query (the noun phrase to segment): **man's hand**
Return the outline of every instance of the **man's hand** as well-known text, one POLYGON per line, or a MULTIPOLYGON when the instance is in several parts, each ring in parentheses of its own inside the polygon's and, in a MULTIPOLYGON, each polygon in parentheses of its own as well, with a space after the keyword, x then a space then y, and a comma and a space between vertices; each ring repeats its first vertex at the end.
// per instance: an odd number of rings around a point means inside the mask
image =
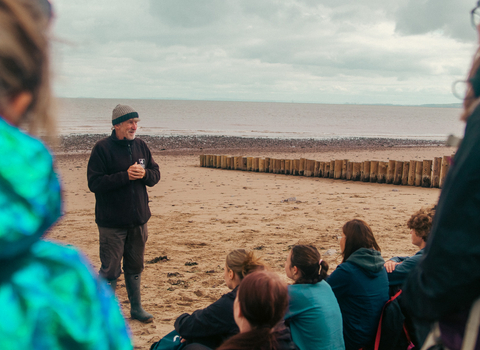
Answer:
POLYGON ((129 179, 130 180, 135 180, 142 179, 145 175, 145 169, 140 165, 136 162, 135 163, 135 164, 129 167, 127 171, 129 179))
POLYGON ((397 265, 401 263, 393 261, 392 260, 388 260, 384 265, 386 269, 387 273, 390 273, 394 271, 396 266, 397 265))

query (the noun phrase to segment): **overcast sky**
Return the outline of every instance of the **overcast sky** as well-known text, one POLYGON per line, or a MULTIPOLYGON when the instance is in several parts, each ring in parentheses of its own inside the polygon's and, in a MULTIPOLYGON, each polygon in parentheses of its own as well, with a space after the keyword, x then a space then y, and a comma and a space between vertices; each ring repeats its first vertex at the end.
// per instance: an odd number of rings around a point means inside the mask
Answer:
POLYGON ((133 98, 213 100, 281 101, 286 102, 423 104, 461 102, 451 94, 451 82, 465 77, 478 40, 470 21, 470 11, 477 1, 471 0, 158 0, 55 0, 56 21, 54 31, 56 37, 54 69, 56 76, 56 94, 62 97, 133 98))

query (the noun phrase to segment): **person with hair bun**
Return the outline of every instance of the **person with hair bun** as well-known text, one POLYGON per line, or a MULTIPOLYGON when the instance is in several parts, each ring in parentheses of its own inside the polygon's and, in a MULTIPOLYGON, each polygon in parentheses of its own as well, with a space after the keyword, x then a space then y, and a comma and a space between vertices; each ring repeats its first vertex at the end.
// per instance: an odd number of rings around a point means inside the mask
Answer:
POLYGON ((234 320, 233 309, 233 304, 237 293, 238 287, 244 277, 254 271, 266 268, 263 260, 256 256, 253 251, 247 251, 243 249, 236 249, 229 253, 226 258, 224 276, 226 285, 231 291, 206 308, 196 311, 191 314, 185 313, 179 316, 175 322, 175 329, 184 340, 189 344, 195 343, 202 344, 211 348, 215 349, 228 338, 240 332, 234 320))
POLYGON ((414 213, 407 222, 407 226, 412 230, 410 231, 412 243, 420 249, 414 256, 408 257, 393 257, 385 263, 385 267, 388 274, 389 282, 391 290, 391 295, 399 289, 404 282, 409 272, 415 267, 422 257, 428 236, 430 232, 436 207, 434 206, 427 208, 423 208, 414 213))
POLYGON ((292 279, 296 283, 288 286, 289 298, 289 307, 284 319, 289 324, 293 340, 300 350, 316 349, 321 350, 341 350, 345 349, 342 326, 342 315, 336 298, 330 286, 325 280, 328 270, 328 263, 322 259, 316 247, 305 245, 295 245, 289 253, 285 265, 285 271, 288 278, 292 279))
POLYGON ((259 271, 251 274, 244 278, 239 288, 234 304, 234 313, 235 321, 240 330, 240 333, 227 340, 218 350, 298 350, 298 348, 292 340, 289 330, 283 324, 283 319, 288 306, 288 292, 287 285, 282 281, 278 275, 272 272, 264 271, 259 271))
POLYGON ((382 309, 389 298, 389 290, 387 273, 384 267, 385 262, 381 256, 380 249, 368 224, 362 220, 355 219, 343 224, 343 235, 340 241, 340 247, 343 261, 327 279, 338 301, 342 314, 345 345, 347 350, 357 350, 367 346, 371 346, 374 340, 382 309))

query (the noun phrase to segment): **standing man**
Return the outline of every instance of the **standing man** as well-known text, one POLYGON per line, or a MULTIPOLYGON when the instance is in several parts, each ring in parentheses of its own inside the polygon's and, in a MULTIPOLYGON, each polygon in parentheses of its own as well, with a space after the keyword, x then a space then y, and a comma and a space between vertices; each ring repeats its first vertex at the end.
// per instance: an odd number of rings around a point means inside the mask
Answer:
POLYGON ((126 287, 131 305, 131 317, 145 323, 152 322, 153 316, 142 309, 140 292, 141 274, 144 268, 144 256, 145 244, 148 238, 147 223, 151 215, 148 203, 148 197, 146 186, 153 186, 159 182, 160 178, 159 168, 145 142, 135 137, 138 119, 138 114, 132 107, 118 104, 114 109, 112 115, 113 132, 110 136, 97 142, 92 151, 88 164, 87 176, 89 189, 95 193, 96 202, 95 211, 96 221, 99 231, 101 268, 99 272, 110 284, 115 291, 117 280, 121 273, 121 262, 123 257, 123 267, 126 287))

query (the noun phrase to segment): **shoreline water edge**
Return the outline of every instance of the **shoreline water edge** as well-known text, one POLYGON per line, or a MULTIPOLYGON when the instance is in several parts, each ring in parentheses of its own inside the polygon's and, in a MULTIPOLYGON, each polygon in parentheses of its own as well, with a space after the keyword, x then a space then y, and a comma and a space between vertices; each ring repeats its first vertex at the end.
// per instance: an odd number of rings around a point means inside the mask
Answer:
MULTIPOLYGON (((270 152, 274 151, 292 153, 296 153, 300 151, 311 152, 321 152, 341 149, 360 150, 376 150, 388 148, 435 147, 445 147, 445 140, 430 140, 414 139, 357 137, 322 139, 293 139, 271 138, 256 138, 229 136, 197 135, 191 136, 161 136, 140 135, 136 136, 145 141, 153 152, 177 153, 186 154, 200 154, 219 150, 233 152, 239 152, 243 150, 252 150, 270 152)), ((53 154, 83 154, 90 153, 96 142, 109 134, 75 134, 59 136, 57 144, 52 148, 53 154)))

